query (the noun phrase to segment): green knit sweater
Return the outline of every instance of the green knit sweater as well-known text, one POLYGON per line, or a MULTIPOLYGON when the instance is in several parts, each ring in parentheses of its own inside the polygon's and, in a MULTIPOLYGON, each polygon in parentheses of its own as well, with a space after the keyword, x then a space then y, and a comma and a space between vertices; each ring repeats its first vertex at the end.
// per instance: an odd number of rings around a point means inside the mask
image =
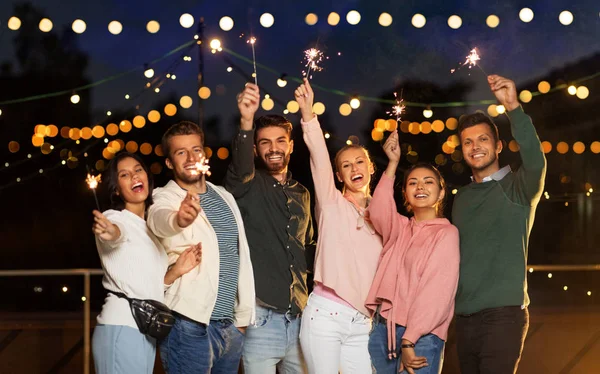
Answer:
POLYGON ((535 211, 543 189, 546 170, 546 162, 539 139, 529 116, 520 107, 508 113, 511 123, 512 135, 519 145, 522 164, 518 171, 509 173, 501 179, 478 183, 474 182, 460 189, 455 198, 452 212, 453 224, 458 227, 460 236, 460 275, 455 308, 455 314, 470 314, 489 308, 509 306, 529 305, 529 298, 527 292, 526 270, 529 236, 534 221, 535 211))

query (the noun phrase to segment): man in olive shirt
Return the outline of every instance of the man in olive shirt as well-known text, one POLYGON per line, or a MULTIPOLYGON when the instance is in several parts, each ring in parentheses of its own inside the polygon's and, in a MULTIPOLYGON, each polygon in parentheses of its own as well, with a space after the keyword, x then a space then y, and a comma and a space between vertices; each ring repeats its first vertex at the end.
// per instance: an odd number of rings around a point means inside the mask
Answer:
POLYGON ((314 246, 310 209, 310 194, 306 188, 292 178, 287 166, 294 146, 291 138, 292 124, 282 116, 269 115, 253 120, 260 101, 259 89, 256 85, 248 83, 243 92, 238 95, 238 106, 241 116, 241 125, 232 145, 232 160, 225 179, 225 186, 235 197, 243 216, 254 270, 257 300, 256 323, 247 328, 243 354, 244 370, 246 374, 274 374, 277 368, 282 373, 305 373, 306 369, 299 341, 300 315, 306 304, 308 296, 306 280, 307 267, 305 253, 306 246, 314 246), (258 167, 253 163, 256 155, 258 167))
POLYGON ((543 190, 546 167, 546 161, 534 126, 519 104, 514 81, 495 75, 487 77, 490 87, 500 104, 504 105, 511 123, 512 135, 519 144, 522 163, 517 172, 512 172, 509 165, 500 169, 498 156, 502 149, 502 144, 498 137, 498 130, 491 120, 481 112, 461 117, 458 129, 465 161, 472 169, 472 183, 460 189, 455 198, 452 215, 453 223, 459 228, 461 257, 459 283, 455 306, 458 355, 462 374, 499 374, 516 373, 529 323, 526 269, 529 236, 533 224, 536 208, 543 190))

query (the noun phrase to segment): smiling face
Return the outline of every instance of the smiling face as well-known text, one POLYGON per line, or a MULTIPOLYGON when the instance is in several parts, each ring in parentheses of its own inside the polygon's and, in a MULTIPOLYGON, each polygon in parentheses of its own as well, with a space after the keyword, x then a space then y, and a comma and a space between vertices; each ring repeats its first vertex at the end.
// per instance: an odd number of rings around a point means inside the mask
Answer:
POLYGON ((149 195, 150 188, 148 180, 148 176, 142 165, 136 160, 130 157, 126 157, 119 161, 117 165, 117 193, 126 204, 136 204, 145 203, 149 195))
POLYGON ((272 174, 280 174, 286 172, 290 160, 290 156, 293 151, 293 140, 290 139, 289 134, 284 128, 276 126, 269 126, 259 129, 256 133, 256 138, 255 153, 262 161, 268 171, 272 174))
POLYGON ((502 145, 501 141, 495 141, 492 130, 488 124, 482 123, 463 129, 460 135, 462 150, 465 161, 472 170, 482 175, 490 175, 499 170, 499 165, 498 156, 502 149, 502 145))
POLYGON ((371 176, 374 172, 374 167, 365 151, 362 147, 349 147, 341 152, 336 158, 336 166, 337 170, 336 175, 339 181, 343 183, 345 190, 353 193, 359 191, 367 194, 371 180, 371 176))
POLYGON ((406 179, 404 190, 404 195, 408 208, 413 211, 416 215, 424 211, 433 210, 436 216, 440 216, 439 211, 445 196, 445 191, 442 187, 437 174, 431 169, 424 167, 417 167, 410 172, 406 179))
POLYGON ((169 169, 173 170, 175 180, 181 182, 186 185, 194 184, 204 177, 203 173, 198 173, 198 169, 196 165, 204 157, 204 153, 201 136, 197 134, 191 134, 189 135, 177 135, 173 136, 168 139, 169 149, 170 153, 166 160, 166 164, 169 169))

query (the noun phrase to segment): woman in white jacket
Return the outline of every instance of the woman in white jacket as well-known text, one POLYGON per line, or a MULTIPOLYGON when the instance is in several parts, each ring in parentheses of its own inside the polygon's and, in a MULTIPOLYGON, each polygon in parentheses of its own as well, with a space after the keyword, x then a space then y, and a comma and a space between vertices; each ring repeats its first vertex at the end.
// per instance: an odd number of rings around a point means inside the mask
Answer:
MULTIPOLYGON (((164 298, 164 288, 176 279, 191 270, 199 264, 201 259, 201 246, 197 245, 187 249, 174 265, 167 271, 167 256, 160 243, 147 227, 145 219, 146 211, 152 200, 153 183, 149 172, 140 157, 134 154, 124 152, 119 154, 110 162, 106 173, 111 197, 111 209, 101 213, 95 209, 93 229, 98 251, 104 271, 103 286, 109 291, 120 292, 131 298, 156 300, 162 302, 164 298)), ((152 373, 156 354, 156 340, 140 332, 133 317, 128 301, 109 292, 97 321, 92 344, 96 373, 152 373)))

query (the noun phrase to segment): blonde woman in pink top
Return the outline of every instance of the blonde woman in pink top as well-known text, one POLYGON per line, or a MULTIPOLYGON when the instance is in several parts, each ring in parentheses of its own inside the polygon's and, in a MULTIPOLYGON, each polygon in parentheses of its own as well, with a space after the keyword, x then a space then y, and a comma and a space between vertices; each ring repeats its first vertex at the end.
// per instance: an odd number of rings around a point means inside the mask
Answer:
POLYGON ((375 313, 373 329, 370 336, 369 349, 373 365, 378 374, 405 372, 418 374, 441 373, 444 348, 448 327, 452 319, 459 272, 459 232, 442 214, 446 191, 444 179, 436 168, 428 164, 417 164, 407 171, 402 186, 406 209, 415 215, 410 219, 397 212, 394 197, 394 183, 396 171, 400 158, 400 150, 397 131, 392 133, 384 145, 385 152, 389 159, 388 166, 377 186, 368 211, 369 218, 377 231, 382 235, 384 244, 381 260, 366 303, 367 307, 375 313))
POLYGON ((358 145, 346 146, 338 152, 335 159, 336 173, 334 173, 321 127, 312 110, 314 96, 310 83, 306 80, 295 92, 295 98, 300 106, 304 139, 310 152, 310 160, 316 199, 315 209, 319 232, 314 273, 315 286, 302 317, 300 340, 309 373, 332 374, 370 373, 372 369, 368 349, 368 343, 371 320, 365 302, 376 271, 382 244, 381 238, 365 219, 364 214, 371 197, 369 187, 374 168, 366 150, 358 145), (343 191, 336 190, 334 177, 344 185, 343 191))

